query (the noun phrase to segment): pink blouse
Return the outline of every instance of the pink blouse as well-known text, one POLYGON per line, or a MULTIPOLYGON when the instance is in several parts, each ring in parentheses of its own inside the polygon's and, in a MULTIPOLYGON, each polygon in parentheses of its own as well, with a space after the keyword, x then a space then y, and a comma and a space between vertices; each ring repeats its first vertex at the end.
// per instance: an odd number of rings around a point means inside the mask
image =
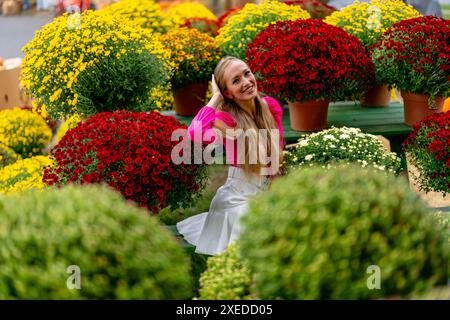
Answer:
MULTIPOLYGON (((218 119, 225 123, 225 125, 231 128, 236 127, 236 122, 233 116, 227 112, 217 111, 213 108, 208 106, 204 106, 193 119, 188 129, 189 136, 193 142, 207 144, 217 141, 217 135, 212 128, 214 121, 218 119)), ((284 145, 283 138, 282 115, 283 111, 279 103, 273 98, 267 96, 263 98, 266 102, 272 115, 273 116, 278 128, 280 137, 280 148, 282 149, 284 145)), ((233 166, 237 166, 237 141, 223 138, 222 144, 224 144, 227 158, 227 163, 233 166)))

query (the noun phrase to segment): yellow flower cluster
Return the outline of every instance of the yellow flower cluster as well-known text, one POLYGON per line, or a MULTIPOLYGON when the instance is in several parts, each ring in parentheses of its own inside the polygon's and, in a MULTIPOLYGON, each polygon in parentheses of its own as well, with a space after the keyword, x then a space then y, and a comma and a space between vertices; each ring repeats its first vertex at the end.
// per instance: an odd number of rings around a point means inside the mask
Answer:
POLYGON ((41 116, 32 112, 18 108, 1 110, 0 113, 0 143, 12 149, 23 158, 29 157, 41 153, 42 149, 49 143, 52 137, 52 131, 41 116))
POLYGON ((168 82, 164 84, 166 85, 159 86, 155 88, 152 89, 150 96, 152 109, 155 109, 159 111, 170 110, 174 109, 174 100, 172 91, 172 87, 170 82, 168 82))
POLYGON ((57 142, 59 142, 66 133, 68 131, 76 127, 80 121, 80 118, 78 114, 74 114, 67 119, 67 120, 62 123, 58 130, 57 135, 57 142))
POLYGON ((366 48, 375 43, 389 27, 402 20, 408 19, 420 16, 420 13, 410 5, 406 5, 402 0, 373 0, 369 3, 363 2, 359 2, 359 0, 355 0, 353 4, 346 7, 340 11, 336 11, 324 20, 326 23, 343 28, 344 30, 360 39, 366 48))
POLYGON ((0 193, 8 194, 9 193, 22 192, 29 189, 36 188, 40 189, 44 187, 44 185, 42 181, 44 169, 48 166, 53 166, 53 160, 48 156, 35 156, 35 157, 19 160, 12 164, 0 169, 0 193))
POLYGON ((101 10, 108 14, 116 14, 136 23, 142 27, 154 33, 165 33, 171 24, 164 18, 163 13, 159 5, 152 0, 121 0, 105 7, 101 10))
POLYGON ((95 65, 101 57, 109 56, 115 58, 120 58, 126 51, 123 44, 132 42, 138 44, 136 52, 146 50, 165 61, 168 71, 172 67, 168 61, 169 52, 155 38, 153 34, 131 22, 125 16, 113 15, 104 10, 94 11, 87 10, 81 14, 64 15, 55 19, 36 32, 35 37, 22 49, 26 54, 22 64, 22 72, 21 83, 36 99, 38 104, 43 106, 54 118, 64 118, 76 112, 78 96, 72 89, 77 82, 78 75, 85 70, 95 65))
POLYGON ((204 18, 216 21, 217 17, 204 5, 200 3, 196 2, 185 2, 177 4, 169 9, 165 14, 165 18, 168 24, 169 24, 174 28, 181 25, 185 23, 186 19, 197 18, 204 18))
POLYGON ((20 159, 20 156, 15 153, 14 150, 13 150, 7 146, 3 145, 5 144, 0 144, 0 168, 1 168, 16 161, 16 160, 20 159))
POLYGON ((245 54, 247 49, 247 45, 252 42, 256 35, 268 26, 277 22, 277 21, 305 19, 310 18, 310 14, 299 6, 291 6, 275 1, 267 1, 259 5, 255 4, 246 4, 243 9, 234 14, 227 20, 225 25, 220 29, 217 38, 220 47, 225 54, 237 57, 245 60, 245 54))
POLYGON ((206 34, 195 29, 187 28, 177 28, 170 31, 160 37, 160 41, 165 45, 167 49, 171 51, 171 60, 175 65, 175 72, 172 81, 172 85, 174 89, 178 88, 187 83, 202 81, 208 81, 216 65, 222 56, 215 39, 206 34))

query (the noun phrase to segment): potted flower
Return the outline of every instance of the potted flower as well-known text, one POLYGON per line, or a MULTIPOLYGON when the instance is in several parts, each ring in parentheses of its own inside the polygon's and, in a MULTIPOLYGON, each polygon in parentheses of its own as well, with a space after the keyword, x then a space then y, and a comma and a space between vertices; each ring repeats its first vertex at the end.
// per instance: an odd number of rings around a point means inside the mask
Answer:
POLYGON ((403 144, 405 151, 407 154, 410 178, 419 189, 427 192, 441 192, 443 196, 450 193, 450 112, 438 113, 429 116, 414 125, 412 131, 403 144))
MULTIPOLYGON (((343 28, 345 31, 361 40, 366 49, 370 50, 370 46, 376 43, 381 37, 384 32, 395 23, 405 19, 419 17, 420 13, 411 6, 406 4, 401 0, 373 0, 368 3, 355 0, 354 3, 346 7, 339 11, 336 11, 324 20, 326 23, 343 28)), ((388 106, 390 99, 390 90, 386 84, 377 79, 370 88, 361 97, 361 105, 374 107, 383 106, 388 106)))
POLYGON ((225 55, 234 56, 244 60, 248 44, 254 39, 256 35, 270 25, 278 21, 289 20, 306 19, 310 17, 307 11, 303 10, 298 6, 289 6, 283 3, 271 0, 263 3, 259 5, 250 3, 246 4, 243 8, 227 18, 226 23, 218 30, 219 34, 216 39, 220 47, 225 55))
POLYGON ((2 145, 9 148, 21 158, 26 158, 42 154, 43 149, 45 148, 52 138, 52 131, 48 126, 43 118, 39 114, 18 108, 0 110, 0 145, 2 145))
POLYGON ((195 29, 187 28, 178 28, 169 31, 167 34, 161 36, 160 40, 171 53, 171 59, 175 66, 175 71, 171 79, 172 88, 174 96, 175 110, 178 115, 188 116, 195 115, 204 104, 208 87, 208 83, 216 65, 221 58, 221 53, 213 38, 195 29))
POLYGON ((323 19, 331 14, 337 10, 333 7, 325 3, 318 0, 289 0, 287 1, 282 1, 285 3, 289 5, 296 5, 300 6, 304 10, 308 11, 311 16, 311 18, 318 19, 323 19))
POLYGON ((450 55, 449 51, 450 21, 430 16, 426 16, 405 20, 395 24, 384 34, 382 39, 373 48, 372 56, 376 66, 377 78, 384 83, 397 87, 402 93, 404 104, 405 123, 411 125, 436 112, 441 112, 444 100, 450 93, 450 55))
POLYGON ((395 153, 386 151, 382 141, 376 136, 369 134, 362 133, 360 129, 343 127, 339 128, 332 127, 332 128, 308 135, 301 138, 296 144, 290 145, 285 154, 285 164, 288 170, 300 167, 306 167, 314 165, 324 166, 325 168, 329 168, 333 166, 351 163, 356 163, 364 167, 369 166, 384 171, 394 173, 399 173, 401 162, 400 158, 395 153))
POLYGON ((247 59, 250 67, 259 81, 259 86, 265 93, 288 101, 292 129, 300 131, 316 131, 325 128, 329 101, 338 101, 358 97, 372 81, 374 76, 374 66, 364 47, 357 38, 346 33, 343 29, 335 27, 315 19, 293 21, 282 21, 270 26, 258 35, 249 46, 247 53, 247 59))
POLYGON ((22 71, 21 84, 35 100, 37 105, 44 107, 53 118, 66 118, 75 113, 85 117, 100 112, 121 109, 140 111, 149 109, 150 91, 164 81, 171 70, 167 60, 169 53, 156 39, 151 33, 118 14, 111 15, 102 10, 96 11, 87 10, 81 14, 64 15, 43 26, 23 49, 25 57, 22 63, 22 71))
POLYGON ((157 112, 130 112, 126 110, 121 110, 114 112, 103 112, 93 116, 83 123, 79 123, 74 129, 68 131, 52 151, 52 155, 55 160, 55 166, 45 170, 43 180, 46 185, 62 186, 68 184, 104 183, 119 191, 127 199, 132 200, 156 214, 159 209, 169 206, 173 209, 190 205, 196 200, 206 181, 206 167, 202 165, 186 164, 175 164, 170 157, 173 148, 180 142, 171 140, 172 133, 178 129, 186 128, 173 117, 161 115, 157 112))

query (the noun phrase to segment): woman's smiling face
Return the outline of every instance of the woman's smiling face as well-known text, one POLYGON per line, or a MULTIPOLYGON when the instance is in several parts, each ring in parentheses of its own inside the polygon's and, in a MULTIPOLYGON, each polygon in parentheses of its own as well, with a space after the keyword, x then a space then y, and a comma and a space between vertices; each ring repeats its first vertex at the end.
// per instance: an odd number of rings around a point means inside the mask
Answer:
POLYGON ((254 99, 257 95, 257 86, 255 77, 246 64, 240 61, 232 61, 229 66, 224 76, 226 87, 224 94, 225 97, 235 100, 236 102, 241 101, 248 101, 254 99))

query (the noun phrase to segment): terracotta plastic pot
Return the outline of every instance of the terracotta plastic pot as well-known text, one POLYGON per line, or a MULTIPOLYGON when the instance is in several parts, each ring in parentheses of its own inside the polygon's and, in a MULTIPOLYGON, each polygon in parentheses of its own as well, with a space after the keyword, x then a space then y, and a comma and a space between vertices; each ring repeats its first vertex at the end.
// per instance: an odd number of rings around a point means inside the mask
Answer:
POLYGON ((428 101, 429 95, 423 94, 419 94, 407 92, 402 91, 401 94, 403 98, 404 108, 404 122, 411 126, 420 121, 424 118, 435 113, 442 112, 443 108, 444 98, 440 97, 435 97, 435 107, 429 106, 428 101))
POLYGON ((328 112, 329 100, 309 100, 302 103, 298 102, 288 102, 290 118, 290 124, 292 129, 298 131, 319 131, 327 127, 327 116, 328 112))
POLYGON ((362 106, 369 107, 385 107, 389 106, 391 95, 390 90, 389 90, 387 85, 378 85, 371 88, 367 91, 365 92, 361 98, 360 103, 362 106))
POLYGON ((208 88, 208 83, 193 83, 187 85, 184 87, 177 90, 173 93, 174 99, 175 109, 176 115, 187 116, 195 116, 200 109, 205 105, 205 101, 206 95, 208 88))

